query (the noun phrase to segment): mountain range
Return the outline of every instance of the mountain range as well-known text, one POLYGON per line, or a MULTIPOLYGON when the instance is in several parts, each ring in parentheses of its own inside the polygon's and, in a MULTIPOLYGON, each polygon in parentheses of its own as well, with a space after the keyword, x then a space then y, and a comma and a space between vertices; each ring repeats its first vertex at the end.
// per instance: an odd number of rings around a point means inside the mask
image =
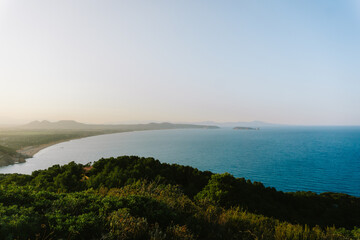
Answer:
POLYGON ((57 130, 55 129, 64 130, 123 130, 139 130, 162 129, 169 129, 190 128, 201 128, 212 129, 219 128, 218 126, 198 124, 175 124, 166 122, 160 123, 136 124, 87 124, 78 122, 71 120, 63 120, 56 122, 52 122, 45 120, 43 121, 34 121, 29 123, 25 125, 20 126, 19 128, 24 129, 46 129, 57 130))

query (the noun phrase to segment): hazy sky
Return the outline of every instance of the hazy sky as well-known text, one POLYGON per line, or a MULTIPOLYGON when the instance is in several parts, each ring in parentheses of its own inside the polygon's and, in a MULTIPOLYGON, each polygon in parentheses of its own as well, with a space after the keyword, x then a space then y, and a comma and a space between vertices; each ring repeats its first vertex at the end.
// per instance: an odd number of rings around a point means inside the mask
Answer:
POLYGON ((217 121, 248 121, 257 120, 289 124, 360 125, 360 1, 333 0, 261 1, 250 0, 224 1, 197 0, 129 1, 52 0, 34 1, 0 0, 0 123, 17 123, 40 119, 54 120, 69 119, 91 123, 113 123, 125 121, 144 121, 148 120, 184 122, 212 120, 217 121))

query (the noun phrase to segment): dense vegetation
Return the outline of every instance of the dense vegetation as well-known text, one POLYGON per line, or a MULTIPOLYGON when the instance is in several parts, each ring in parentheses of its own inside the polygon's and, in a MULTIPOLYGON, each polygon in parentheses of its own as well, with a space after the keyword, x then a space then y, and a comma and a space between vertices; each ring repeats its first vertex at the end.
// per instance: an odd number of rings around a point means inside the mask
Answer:
POLYGON ((72 163, 62 166, 56 165, 46 170, 34 171, 32 175, 10 174, 0 175, 0 239, 175 239, 360 239, 360 199, 349 195, 330 193, 317 194, 309 192, 285 193, 277 191, 273 188, 266 188, 260 183, 234 177, 229 174, 215 174, 186 166, 165 164, 151 158, 125 157, 102 159, 96 162, 92 166, 72 163))
POLYGON ((14 149, 3 146, 0 145, 0 166, 3 166, 12 164, 15 162, 23 162, 23 160, 25 156, 21 154, 16 152, 14 149))
POLYGON ((6 147, 0 145, 0 151, 3 153, 12 155, 16 153, 16 151, 10 148, 6 147))

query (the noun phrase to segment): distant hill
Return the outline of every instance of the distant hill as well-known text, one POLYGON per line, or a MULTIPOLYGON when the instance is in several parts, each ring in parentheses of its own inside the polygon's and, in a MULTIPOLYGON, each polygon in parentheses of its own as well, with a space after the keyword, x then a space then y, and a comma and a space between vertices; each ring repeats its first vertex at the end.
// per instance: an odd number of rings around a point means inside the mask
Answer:
POLYGON ((175 124, 166 122, 160 123, 136 124, 111 124, 107 125, 103 124, 87 124, 81 123, 71 120, 64 120, 56 122, 52 122, 44 120, 45 121, 34 121, 20 127, 22 129, 31 129, 60 130, 150 130, 165 129, 198 128, 215 129, 220 127, 208 125, 182 124, 175 124))
POLYGON ((64 120, 56 122, 52 122, 45 120, 43 121, 34 121, 22 126, 21 127, 21 128, 32 129, 81 129, 90 128, 85 124, 81 123, 71 120, 64 120))

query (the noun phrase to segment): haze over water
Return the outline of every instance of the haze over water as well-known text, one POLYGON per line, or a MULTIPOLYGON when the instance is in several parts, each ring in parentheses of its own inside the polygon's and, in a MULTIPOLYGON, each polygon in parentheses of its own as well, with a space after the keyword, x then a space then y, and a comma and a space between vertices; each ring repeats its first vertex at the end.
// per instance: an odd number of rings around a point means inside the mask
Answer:
POLYGON ((263 128, 258 131, 237 131, 227 128, 212 130, 202 130, 198 129, 186 130, 171 130, 132 132, 97 136, 65 142, 52 146, 41 151, 25 163, 0 168, 0 173, 16 172, 21 173, 30 173, 35 170, 47 168, 55 164, 64 164, 73 161, 84 164, 105 157, 114 157, 124 155, 136 155, 146 157, 153 157, 163 162, 189 165, 204 170, 208 170, 218 173, 228 172, 237 177, 244 177, 253 181, 258 181, 282 191, 289 191, 340 192, 360 196, 360 127, 283 127, 279 128, 263 128))

